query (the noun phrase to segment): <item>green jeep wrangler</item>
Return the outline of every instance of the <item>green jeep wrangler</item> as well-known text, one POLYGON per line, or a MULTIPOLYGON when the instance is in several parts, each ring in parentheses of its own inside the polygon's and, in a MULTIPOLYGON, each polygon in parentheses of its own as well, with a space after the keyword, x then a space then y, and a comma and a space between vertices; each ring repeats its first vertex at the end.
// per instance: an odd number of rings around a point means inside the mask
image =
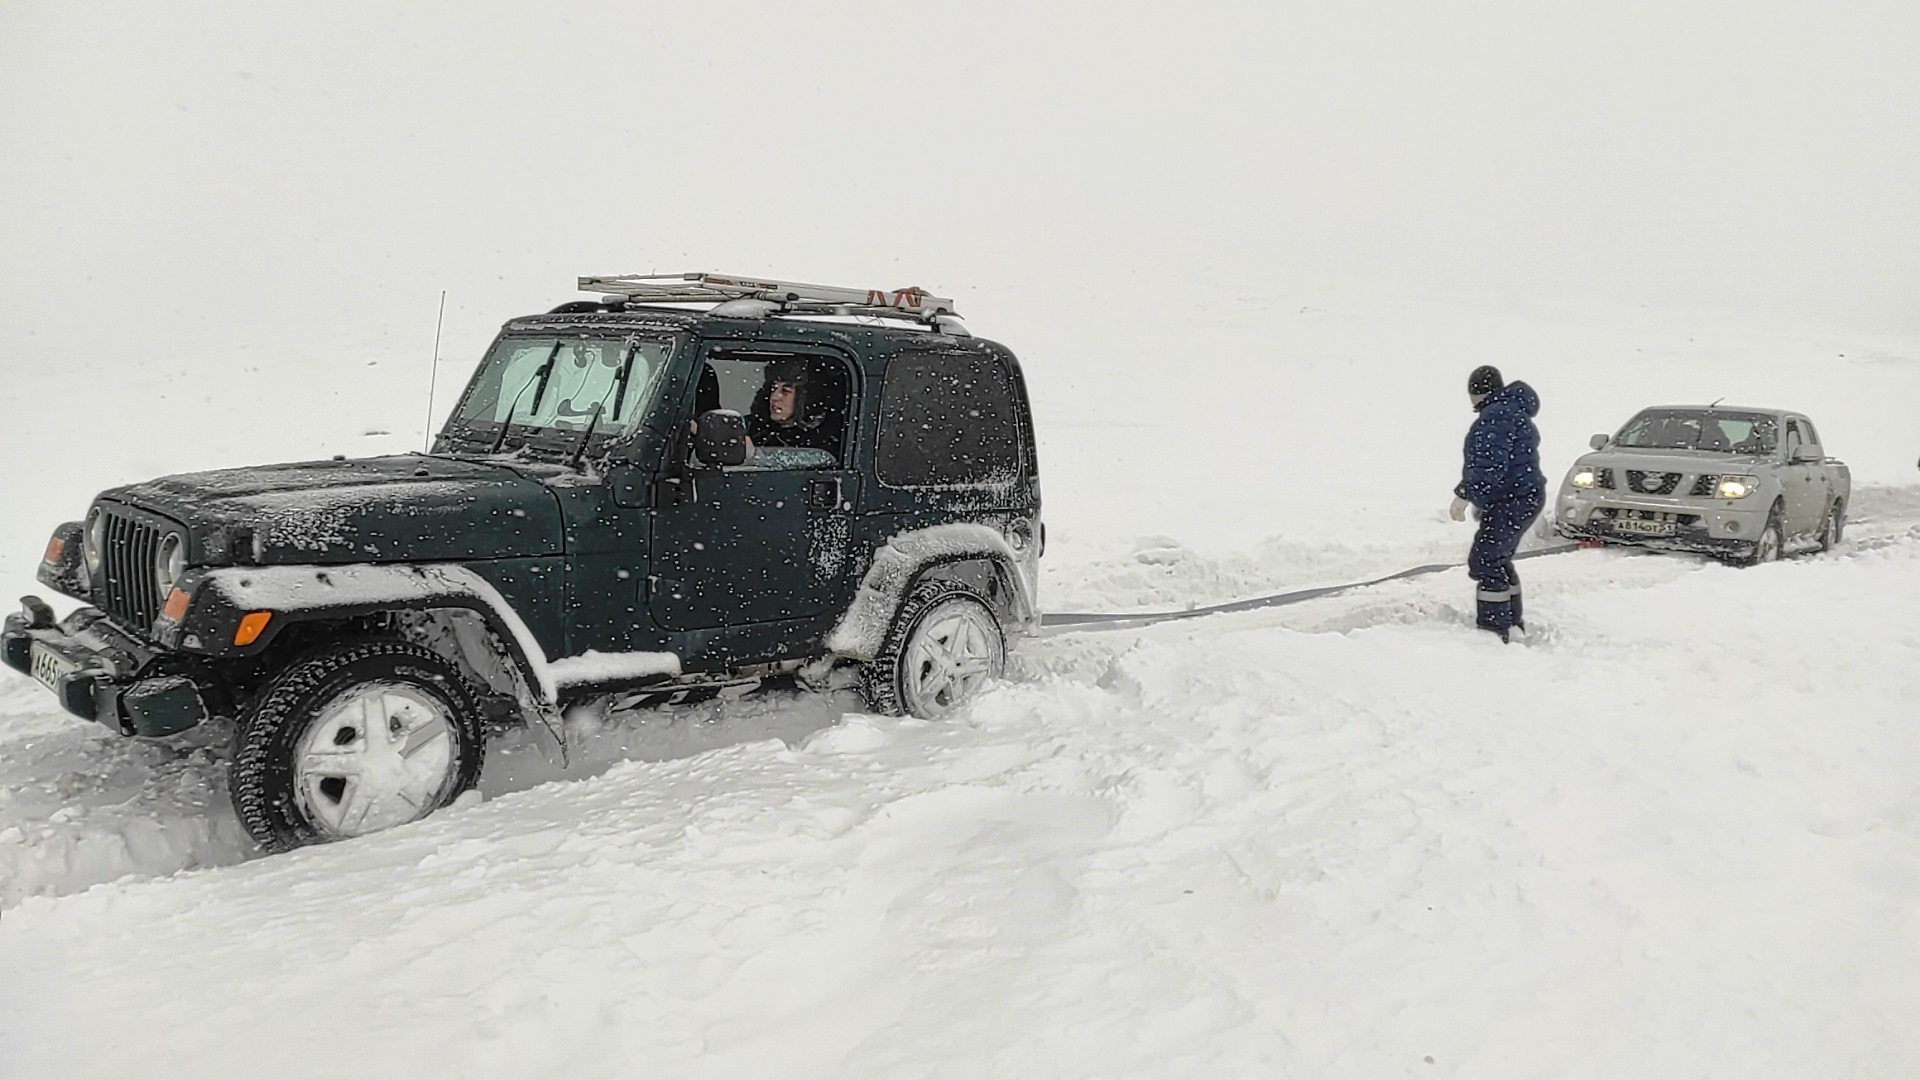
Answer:
POLYGON ((489 735, 532 722, 558 733, 560 709, 597 700, 666 701, 779 675, 813 686, 857 680, 875 711, 938 718, 1003 670, 1007 637, 1037 626, 1036 565, 1044 543, 1032 419, 1020 366, 1005 347, 967 335, 948 301, 915 289, 884 292, 690 274, 579 279, 581 291, 603 294, 505 324, 428 454, 309 462, 173 476, 101 492, 83 519, 56 528, 37 575, 46 586, 89 604, 61 620, 36 596, 5 621, 0 657, 50 688, 66 710, 130 736, 165 737, 216 716, 235 720, 228 787, 240 821, 269 852, 360 835, 419 819, 475 784, 489 735))

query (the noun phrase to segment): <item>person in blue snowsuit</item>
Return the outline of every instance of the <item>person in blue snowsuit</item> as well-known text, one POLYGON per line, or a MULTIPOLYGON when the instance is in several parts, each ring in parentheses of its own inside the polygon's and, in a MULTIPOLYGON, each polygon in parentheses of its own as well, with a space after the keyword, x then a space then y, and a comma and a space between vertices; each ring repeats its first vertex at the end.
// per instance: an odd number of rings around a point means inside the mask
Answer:
POLYGON ((1538 460, 1539 433, 1532 420, 1539 410, 1539 397, 1525 382, 1505 383, 1496 367, 1482 366, 1472 371, 1468 386, 1470 402, 1478 414, 1465 440, 1463 476, 1450 511, 1453 520, 1463 521, 1470 505, 1480 523, 1468 559, 1469 576, 1477 582, 1477 625, 1508 640, 1512 628, 1524 629, 1521 591, 1513 560, 1519 540, 1544 507, 1546 480, 1538 460))

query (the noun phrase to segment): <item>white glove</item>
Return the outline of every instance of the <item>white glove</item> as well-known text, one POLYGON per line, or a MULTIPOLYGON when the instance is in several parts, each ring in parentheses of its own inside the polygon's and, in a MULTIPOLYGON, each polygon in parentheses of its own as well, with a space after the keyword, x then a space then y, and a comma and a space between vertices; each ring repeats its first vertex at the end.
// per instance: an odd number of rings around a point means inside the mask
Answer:
POLYGON ((1467 510, 1471 504, 1463 498, 1455 497, 1450 506, 1448 512, 1451 519, 1456 522, 1462 522, 1466 520, 1467 510))

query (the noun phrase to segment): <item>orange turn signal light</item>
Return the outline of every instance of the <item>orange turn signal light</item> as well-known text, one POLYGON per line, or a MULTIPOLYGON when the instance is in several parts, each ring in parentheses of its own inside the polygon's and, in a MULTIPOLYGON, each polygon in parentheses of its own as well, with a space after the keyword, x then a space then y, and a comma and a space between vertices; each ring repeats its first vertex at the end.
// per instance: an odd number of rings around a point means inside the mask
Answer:
POLYGON ((176 588, 171 591, 163 609, 163 616, 169 620, 176 622, 180 621, 186 613, 190 598, 187 592, 176 588))
POLYGON ((243 616, 234 634, 233 642, 235 646, 247 646, 257 640, 266 628, 272 616, 271 611, 254 611, 243 616))
POLYGON ((43 562, 49 564, 57 564, 64 552, 65 540, 56 536, 49 541, 43 556, 43 562))

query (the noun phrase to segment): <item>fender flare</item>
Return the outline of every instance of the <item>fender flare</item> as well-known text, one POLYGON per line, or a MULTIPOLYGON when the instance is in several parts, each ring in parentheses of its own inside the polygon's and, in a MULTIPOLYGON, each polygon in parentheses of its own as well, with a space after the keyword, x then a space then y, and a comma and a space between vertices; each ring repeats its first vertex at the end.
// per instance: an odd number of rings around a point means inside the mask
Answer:
POLYGON ((1017 632, 1029 632, 1038 626, 1036 555, 1030 545, 1025 552, 1016 551, 1004 535, 988 526, 972 523, 954 523, 906 532, 891 538, 876 551, 850 606, 823 643, 830 653, 859 661, 872 661, 880 652, 894 616, 914 586, 929 578, 953 580, 977 592, 996 606, 1003 625, 1017 632))
MULTIPOLYGON (((500 639, 528 688, 549 705, 558 703, 561 689, 577 683, 679 675, 679 658, 672 653, 588 654, 551 661, 516 611, 491 583, 469 568, 458 564, 394 565, 355 564, 339 566, 225 567, 204 573, 190 620, 206 612, 214 623, 236 622, 243 611, 273 611, 275 624, 357 616, 397 610, 466 609, 478 614, 500 639), (203 606, 202 597, 217 601, 203 606)), ((265 638, 249 651, 265 648, 265 638)))

